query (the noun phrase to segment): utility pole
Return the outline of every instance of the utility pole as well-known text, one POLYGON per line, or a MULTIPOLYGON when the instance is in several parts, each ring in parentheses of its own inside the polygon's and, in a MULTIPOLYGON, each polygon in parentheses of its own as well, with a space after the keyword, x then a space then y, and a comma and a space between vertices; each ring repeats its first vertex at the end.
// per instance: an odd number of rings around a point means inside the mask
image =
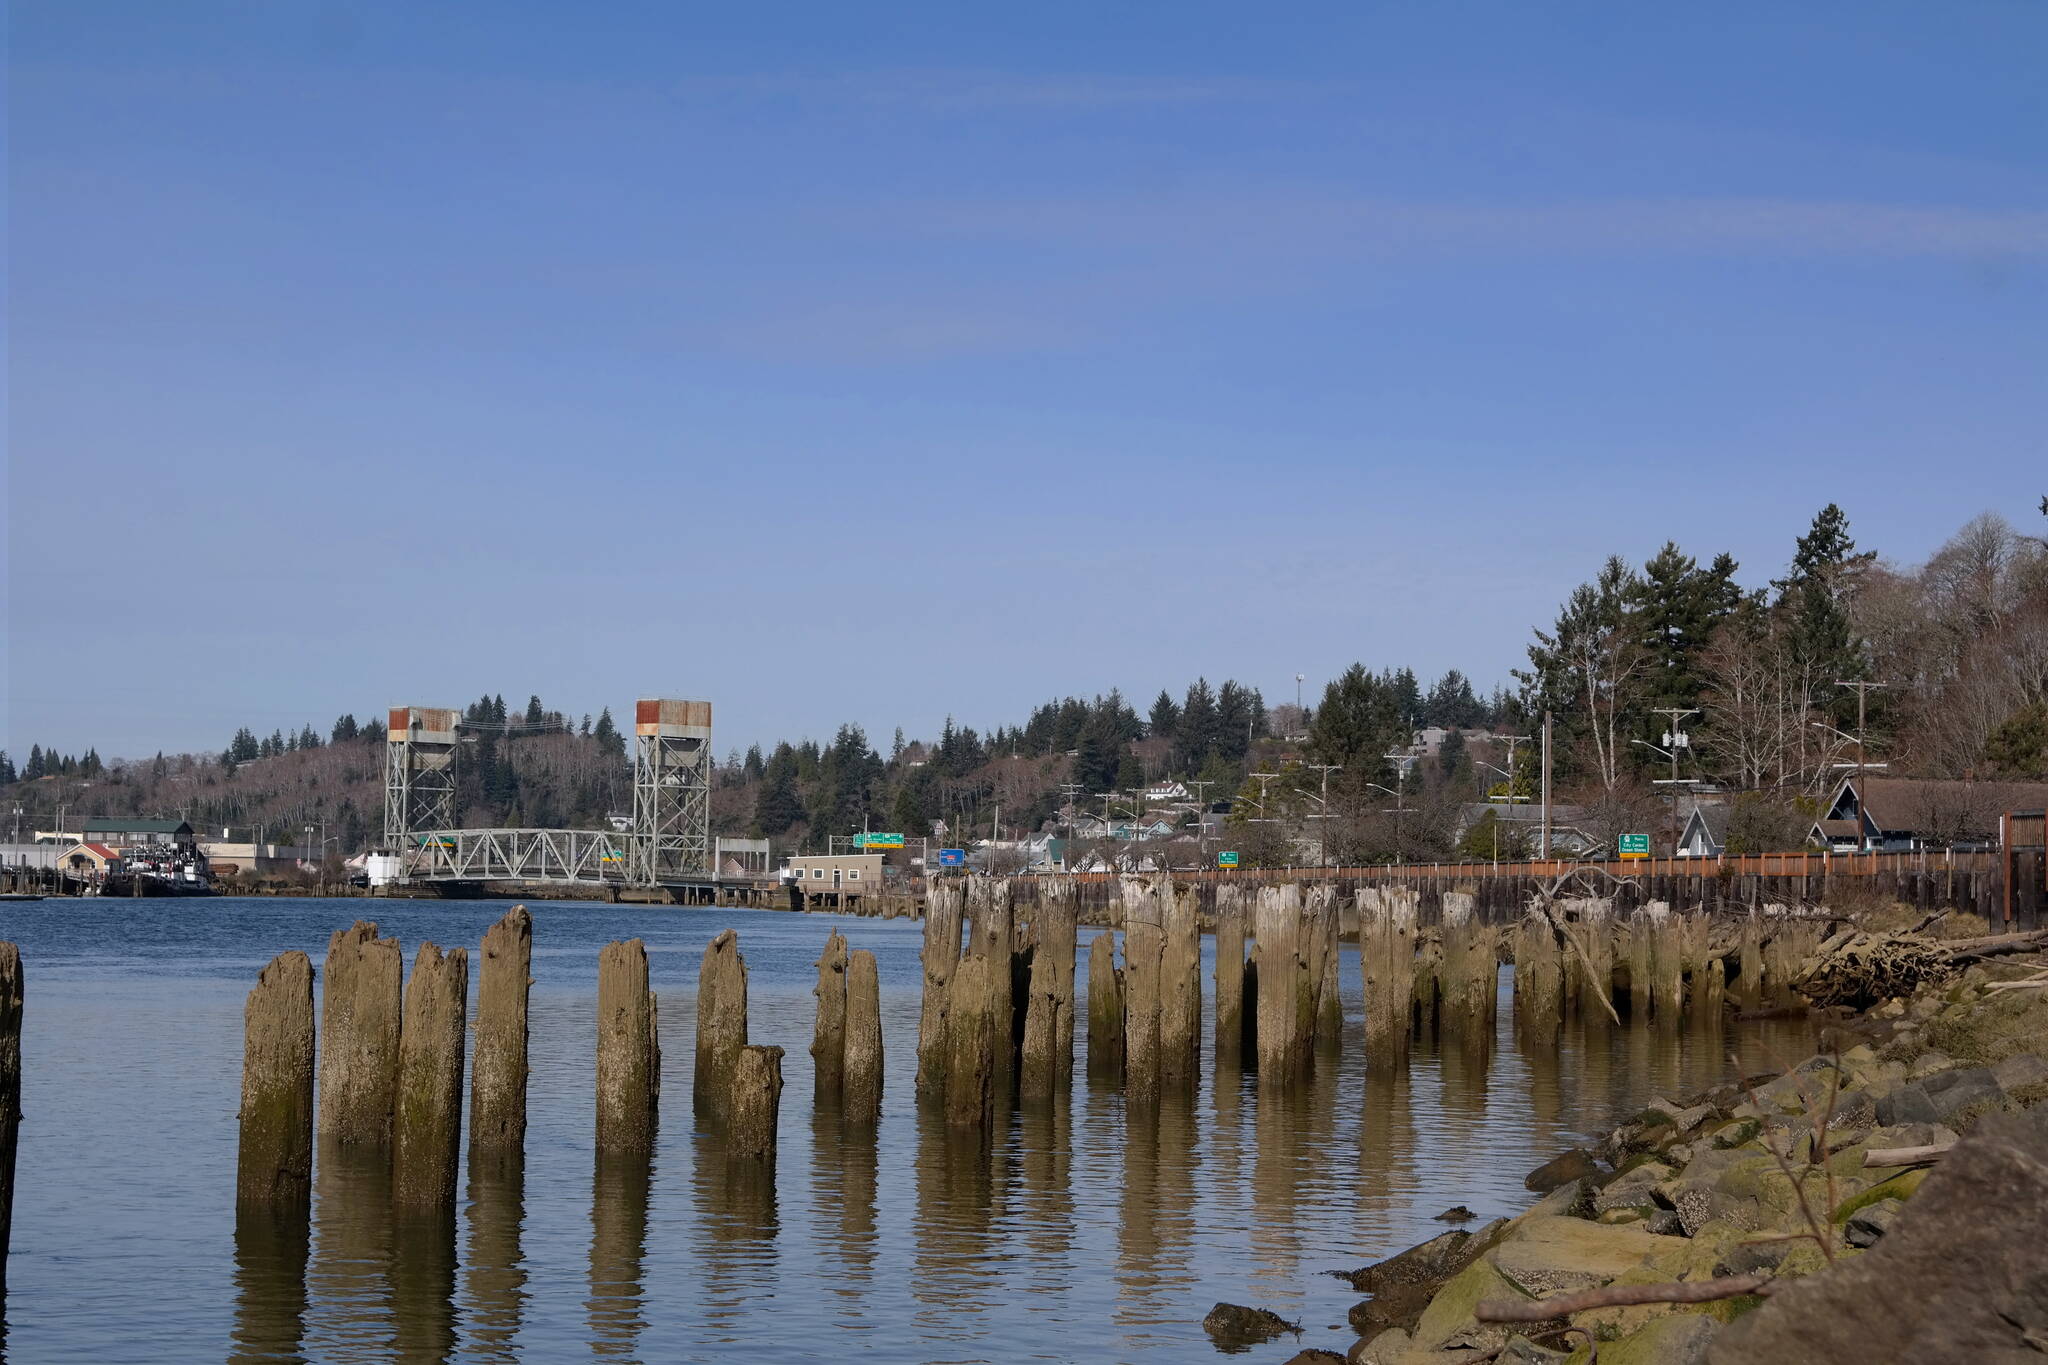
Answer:
POLYGON ((1678 761, 1680 752, 1689 749, 1689 735, 1682 729, 1682 722, 1685 718, 1699 713, 1697 709, 1670 707, 1666 708, 1651 708, 1653 712, 1667 716, 1667 729, 1662 735, 1671 767, 1668 784, 1671 789, 1671 846, 1675 855, 1681 831, 1677 817, 1678 801, 1678 761))
POLYGON ((1867 695, 1870 690, 1884 688, 1887 684, 1879 682, 1837 680, 1837 687, 1854 688, 1858 696, 1858 710, 1856 735, 1857 749, 1857 772, 1860 780, 1866 762, 1866 719, 1867 695))
POLYGON ((1551 784, 1552 762, 1552 714, 1547 709, 1543 714, 1541 733, 1541 802, 1540 857, 1547 862, 1551 855, 1551 784))
POLYGON ((1318 867, 1327 866, 1327 831, 1330 814, 1327 802, 1329 773, 1342 770, 1342 765, 1306 764, 1303 767, 1321 772, 1321 795, 1319 799, 1319 820, 1318 867))
POLYGON ((1203 789, 1218 783, 1213 780, 1190 780, 1186 785, 1196 789, 1197 837, 1199 854, 1205 867, 1207 864, 1206 827, 1204 818, 1207 812, 1203 789))

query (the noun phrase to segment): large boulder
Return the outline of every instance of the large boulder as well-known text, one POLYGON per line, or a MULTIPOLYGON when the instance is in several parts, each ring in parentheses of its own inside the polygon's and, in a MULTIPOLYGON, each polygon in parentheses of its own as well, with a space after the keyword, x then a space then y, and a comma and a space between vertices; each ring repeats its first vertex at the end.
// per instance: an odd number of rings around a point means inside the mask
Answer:
POLYGON ((1880 1125, 1891 1126, 1914 1123, 1942 1124, 1985 1102, 1997 1103, 2003 1100, 2005 1093, 1989 1068, 1967 1068, 1940 1072, 1902 1087, 1878 1101, 1876 1118, 1880 1125))
POLYGON ((1575 1180, 1598 1180, 1603 1173, 1594 1155, 1582 1148, 1575 1148, 1544 1164, 1525 1177, 1525 1188, 1539 1194, 1546 1194, 1575 1180))
POLYGON ((1764 1305, 1721 1331, 1707 1354, 1712 1365, 1836 1365, 1858 1365, 1879 1358, 1914 1361, 1918 1365, 2039 1361, 2048 1336, 2048 1268, 2038 1256, 2044 1227, 2048 1229, 2048 1128, 2037 1115, 1987 1117, 1926 1180, 1875 1247, 1804 1279, 1780 1282, 1764 1305))
POLYGON ((1302 1329, 1299 1323, 1292 1323, 1267 1309, 1218 1302, 1203 1321, 1202 1326, 1219 1350, 1227 1352, 1242 1351, 1289 1333, 1299 1333, 1302 1329))

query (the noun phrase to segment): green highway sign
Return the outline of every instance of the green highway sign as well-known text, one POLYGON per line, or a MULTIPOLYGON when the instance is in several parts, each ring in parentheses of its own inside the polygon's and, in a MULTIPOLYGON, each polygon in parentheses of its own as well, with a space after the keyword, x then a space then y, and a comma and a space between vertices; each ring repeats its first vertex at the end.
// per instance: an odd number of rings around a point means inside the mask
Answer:
POLYGON ((1648 834, 1622 834, 1618 840, 1618 855, 1623 859, 1646 858, 1650 857, 1650 842, 1648 834))
POLYGON ((1236 868, 1239 863, 1239 853, 1232 851, 1218 853, 1218 866, 1225 868, 1236 868))
POLYGON ((901 848, 905 846, 905 836, 901 833, 868 832, 854 835, 854 846, 858 848, 876 849, 883 848, 901 848))

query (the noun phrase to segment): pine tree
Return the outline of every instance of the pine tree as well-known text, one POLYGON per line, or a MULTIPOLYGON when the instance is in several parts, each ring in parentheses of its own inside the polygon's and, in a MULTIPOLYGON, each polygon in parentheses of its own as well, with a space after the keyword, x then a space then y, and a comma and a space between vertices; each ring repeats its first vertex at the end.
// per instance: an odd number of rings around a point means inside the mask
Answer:
POLYGON ((44 752, 39 744, 33 744, 24 774, 27 779, 32 780, 39 779, 46 775, 46 758, 44 752))
POLYGON ((1357 662, 1327 685, 1309 732, 1309 748, 1318 763, 1339 765, 1344 772, 1331 778, 1334 789, 1364 793, 1368 782, 1384 781, 1385 755, 1408 741, 1410 730, 1400 711, 1401 695, 1391 674, 1376 676, 1357 662))
POLYGON ((623 735, 617 730, 608 708, 602 709, 593 733, 594 737, 603 748, 621 757, 625 754, 625 743, 623 735))
POLYGON ((749 746, 745 755, 742 770, 744 780, 751 782, 759 780, 764 774, 764 762, 760 747, 757 743, 749 746))
POLYGON ((536 695, 530 696, 526 709, 524 719, 527 724, 533 726, 540 726, 545 721, 545 715, 540 698, 536 695))
POLYGON ((5 750, 0 750, 0 785, 12 784, 19 779, 14 763, 5 750))
POLYGON ((1173 750, 1173 762, 1179 771, 1189 774, 1199 773, 1217 746, 1221 728, 1215 696, 1203 677, 1189 687, 1181 707, 1173 750))
POLYGON ((1150 737, 1170 741, 1174 739, 1181 710, 1166 689, 1162 688, 1152 704, 1149 713, 1150 737))

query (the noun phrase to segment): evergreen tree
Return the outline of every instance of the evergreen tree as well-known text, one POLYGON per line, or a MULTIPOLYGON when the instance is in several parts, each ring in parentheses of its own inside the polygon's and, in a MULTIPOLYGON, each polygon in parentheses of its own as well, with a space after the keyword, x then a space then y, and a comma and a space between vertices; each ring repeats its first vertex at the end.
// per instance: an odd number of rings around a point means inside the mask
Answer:
POLYGON ((1411 730, 1419 724, 1423 699, 1417 679, 1412 670, 1404 666, 1389 674, 1387 680, 1403 723, 1411 730))
POLYGON ((803 818, 804 809, 797 783, 797 755, 787 742, 778 744, 765 766, 763 782, 756 799, 755 825, 762 836, 771 838, 784 834, 803 818))
POLYGON ((1205 678, 1199 678, 1188 689, 1181 707, 1173 750, 1173 762, 1177 770, 1190 774, 1200 771, 1217 746, 1222 728, 1215 696, 1205 678))
POLYGON ((1181 709, 1163 687, 1152 704, 1149 713, 1150 737, 1170 741, 1174 740, 1181 709))
POLYGON ((0 750, 0 785, 12 784, 19 779, 14 763, 5 750, 0 750))
POLYGON ((1735 561, 1725 553, 1717 557, 1710 568, 1702 570, 1671 541, 1644 565, 1638 619, 1647 656, 1642 719, 1647 733, 1657 730, 1654 708, 1698 708, 1706 685, 1700 660, 1716 628, 1731 615, 1742 598, 1740 588, 1734 583, 1735 561))
POLYGON ((1839 680, 1862 680, 1869 673, 1863 643, 1855 631, 1848 607, 1863 571, 1874 561, 1875 553, 1858 553, 1848 531, 1847 516, 1832 502, 1817 514, 1807 533, 1799 537, 1787 577, 1772 584, 1778 589, 1777 608, 1788 619, 1790 651, 1804 688, 1839 724, 1854 719, 1854 696, 1832 685, 1839 680))
POLYGON ((492 699, 491 712, 489 718, 492 722, 501 726, 507 721, 508 713, 502 694, 499 694, 492 699))
POLYGON ((346 713, 336 719, 331 732, 331 743, 341 743, 357 740, 361 732, 357 722, 352 713, 346 713))
POLYGON ((1376 676, 1356 662, 1327 686, 1309 731, 1309 749, 1319 763, 1340 765, 1343 772, 1332 776, 1332 789, 1363 793, 1368 782, 1384 781, 1385 755, 1407 742, 1411 731, 1400 712, 1402 692, 1395 686, 1392 675, 1376 676))
POLYGON ((1255 692, 1230 679, 1222 685, 1217 694, 1216 738, 1212 750, 1213 755, 1233 764, 1241 762, 1249 749, 1263 704, 1255 692))
POLYGON ((545 715, 540 698, 536 695, 530 696, 526 709, 524 719, 529 726, 541 726, 545 720, 545 715))
POLYGON ((760 747, 757 743, 750 745, 746 752, 742 767, 743 779, 749 782, 760 780, 764 772, 764 762, 760 747))
POLYGON ((607 707, 602 709, 593 732, 593 737, 604 750, 620 757, 625 755, 625 741, 623 735, 618 731, 607 707))
POLYGON ((27 779, 32 780, 39 779, 46 774, 46 758, 40 744, 33 744, 24 774, 27 779))
MULTIPOLYGON (((151 774, 153 779, 161 780, 167 776, 169 771, 169 765, 163 753, 160 749, 156 754, 152 764, 151 774)), ((0 759, 5 757, 1 754, 0 759)))
POLYGON ((899 725, 894 731, 889 762, 893 766, 900 763, 907 746, 903 729, 899 725))

